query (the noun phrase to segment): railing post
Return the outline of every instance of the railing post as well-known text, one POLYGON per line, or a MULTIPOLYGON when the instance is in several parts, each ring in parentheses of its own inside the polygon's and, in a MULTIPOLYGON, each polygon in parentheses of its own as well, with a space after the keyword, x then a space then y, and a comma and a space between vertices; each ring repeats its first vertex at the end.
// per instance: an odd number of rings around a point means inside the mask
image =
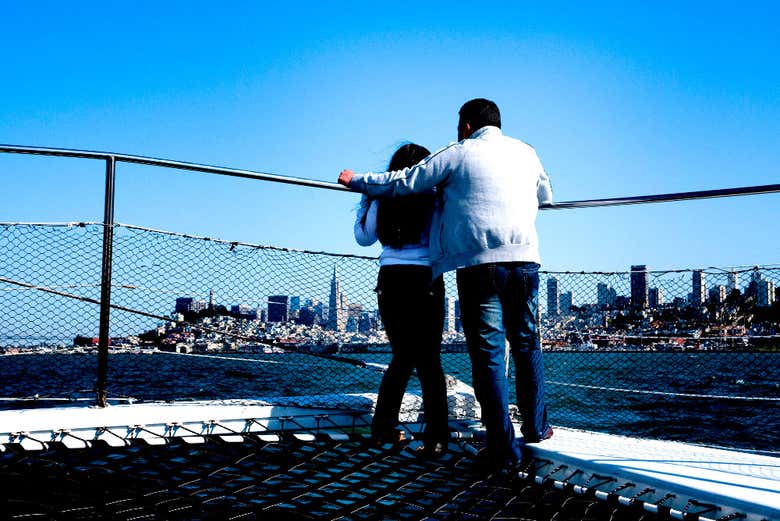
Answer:
POLYGON ((116 160, 114 156, 109 156, 106 160, 106 172, 102 261, 100 312, 98 354, 98 374, 96 387, 97 395, 97 405, 104 408, 107 404, 107 394, 108 350, 110 338, 110 306, 112 270, 114 207, 115 180, 116 160))

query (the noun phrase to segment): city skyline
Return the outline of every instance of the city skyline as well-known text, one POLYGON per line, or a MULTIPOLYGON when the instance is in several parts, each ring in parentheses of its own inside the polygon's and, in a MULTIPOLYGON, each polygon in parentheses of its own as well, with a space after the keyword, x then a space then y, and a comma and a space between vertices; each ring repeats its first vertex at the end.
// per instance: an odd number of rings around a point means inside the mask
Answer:
MULTIPOLYGON (((732 349, 739 346, 737 339, 764 339, 780 331, 780 313, 774 303, 780 301, 780 292, 775 291, 774 281, 764 278, 760 269, 750 272, 749 283, 742 287, 738 285, 738 275, 732 271, 727 272, 727 279, 733 286, 728 295, 724 284, 715 284, 707 291, 706 273, 702 270, 691 270, 687 300, 677 296, 670 302, 665 302, 663 288, 648 286, 649 272, 646 265, 633 265, 628 273, 630 295, 620 295, 607 284, 600 282, 596 286, 597 302, 574 306, 574 290, 560 291, 558 278, 551 275, 546 277, 548 308, 541 325, 543 344, 552 349, 596 348, 614 345, 624 348, 662 350, 695 349, 732 349), (755 322, 741 309, 750 309, 751 303, 758 308, 772 309, 755 322), (701 301, 702 292, 708 297, 701 301)), ((346 303, 350 320, 344 328, 338 328, 338 318, 321 317, 319 322, 307 323, 290 314, 286 323, 270 317, 260 333, 267 340, 278 338, 302 347, 322 344, 324 338, 349 350, 349 345, 387 345, 377 311, 365 312, 362 304, 349 303, 341 292, 336 268, 332 271, 330 301, 346 303), (332 336, 351 332, 357 336, 332 336), (324 331, 331 331, 330 336, 323 337, 324 331), (309 326, 303 329, 289 329, 301 326, 309 326)), ((456 326, 458 302, 453 296, 445 299, 445 317, 443 332, 448 334, 445 342, 448 350, 465 341, 462 335, 452 335, 461 328, 456 326)), ((292 297, 285 295, 268 297, 268 309, 281 302, 288 303, 292 297)), ((204 300, 180 299, 176 303, 187 301, 200 311, 204 309, 204 300)), ((258 309, 251 317, 230 313, 235 318, 261 320, 258 309)), ((178 349, 190 349, 189 344, 176 344, 178 349)), ((315 301, 306 298, 302 310, 315 301)), ((176 325, 171 331, 177 336, 181 330, 176 325)), ((192 342, 195 337, 178 337, 192 342)), ((212 342, 218 338, 211 333, 212 342)))
MULTIPOLYGON (((579 283, 580 293, 594 295, 595 299, 575 301, 577 293, 574 289, 563 290, 560 285, 560 273, 548 274, 540 272, 546 283, 546 313, 559 314, 575 305, 593 304, 611 307, 621 301, 620 307, 630 306, 637 309, 655 308, 670 303, 665 301, 665 295, 675 295, 671 292, 665 292, 663 287, 649 286, 649 274, 654 273, 666 274, 664 271, 656 272, 649 271, 646 265, 631 265, 631 270, 624 273, 630 276, 630 295, 619 295, 614 288, 603 282, 596 283, 593 291, 583 291, 579 283)), ((684 299, 686 303, 700 305, 713 300, 723 302, 732 290, 746 290, 754 294, 758 305, 767 307, 780 299, 780 286, 773 281, 764 279, 759 268, 744 271, 750 274, 749 283, 739 286, 739 273, 732 268, 725 272, 708 273, 703 270, 691 270, 691 290, 684 299), (711 277, 727 277, 727 284, 714 284, 708 288, 707 275, 711 277)), ((319 297, 289 294, 266 296, 264 308, 261 298, 257 300, 257 313, 266 312, 275 304, 284 309, 283 316, 287 317, 293 302, 297 303, 294 311, 319 306, 320 319, 327 321, 327 328, 343 332, 348 318, 355 314, 348 308, 355 306, 364 307, 365 303, 350 303, 342 288, 335 263, 332 269, 327 306, 323 306, 319 297), (330 309, 335 309, 335 313, 331 316, 330 309)), ((455 310, 459 308, 458 299, 452 296, 445 296, 445 329, 453 330, 456 317, 455 310)), ((178 313, 179 300, 197 304, 193 310, 198 311, 206 308, 206 300, 193 297, 179 297, 175 306, 178 313)), ((215 293, 213 289, 208 289, 209 307, 214 305, 215 293)), ((247 303, 231 304, 231 307, 249 308, 247 303)), ((285 321, 269 317, 270 322, 285 321)), ((371 311, 378 314, 376 305, 371 311)), ((573 271, 569 276, 579 274, 573 271)))
MULTIPOLYGON (((298 321, 312 324, 328 317, 329 302, 336 292, 347 322, 338 333, 377 329, 376 292, 377 260, 363 256, 342 256, 234 243, 120 226, 115 229, 112 304, 140 312, 112 312, 111 335, 132 335, 154 325, 146 312, 161 317, 170 315, 176 298, 197 299, 199 308, 221 305, 234 316, 253 316, 267 322, 269 301, 287 311, 270 318, 278 324, 298 313, 298 321)), ((10 309, 0 330, 0 342, 17 345, 29 337, 40 339, 95 335, 99 306, 81 303, 75 297, 91 297, 100 294, 95 278, 102 229, 99 225, 57 226, 4 225, 0 231, 4 246, 0 258, 13 259, 11 279, 32 282, 41 287, 62 288, 74 297, 65 299, 34 289, 0 291, 0 308, 10 309)), ((560 314, 556 321, 570 322, 573 317, 603 308, 614 311, 626 310, 631 302, 631 270, 610 271, 540 272, 540 313, 545 314, 547 284, 556 284, 560 314)), ((707 297, 718 305, 725 303, 733 308, 734 300, 722 286, 738 286, 758 308, 761 317, 777 297, 778 265, 749 268, 710 267, 701 269, 707 297)), ((640 280, 646 282, 650 315, 668 316, 667 310, 687 313, 693 291, 694 270, 661 271, 648 263, 633 263, 629 266, 644 266, 640 280)), ((454 272, 445 274, 447 307, 458 308, 454 272)), ((447 320, 447 329, 457 318, 457 311, 447 320)), ((715 311, 708 302, 704 311, 715 311)))
MULTIPOLYGON (((542 278, 546 280, 546 301, 545 314, 550 316, 565 315, 578 305, 595 305, 603 308, 643 310, 674 306, 702 306, 708 303, 723 304, 731 292, 736 291, 755 298, 757 306, 767 307, 780 300, 780 287, 771 280, 764 279, 760 269, 751 269, 749 283, 743 286, 739 285, 739 273, 731 269, 725 272, 727 285, 714 284, 708 289, 707 276, 723 278, 724 273, 707 273, 703 270, 691 270, 690 291, 684 299, 677 295, 669 301, 665 301, 665 295, 676 295, 672 292, 666 293, 663 287, 649 286, 649 274, 666 272, 650 272, 646 265, 631 265, 631 271, 625 272, 629 277, 630 295, 621 295, 611 286, 603 282, 597 282, 594 291, 582 291, 582 284, 577 285, 582 293, 595 295, 595 299, 575 301, 575 289, 562 290, 559 279, 560 273, 548 274, 541 272, 542 278)), ((296 295, 275 295, 266 297, 266 307, 259 303, 254 313, 258 319, 267 313, 268 322, 286 322, 298 317, 295 313, 288 313, 291 308, 290 302, 297 301, 296 312, 318 308, 318 316, 328 329, 335 331, 346 331, 349 319, 359 320, 362 313, 371 313, 378 318, 378 307, 365 312, 363 303, 349 302, 346 295, 342 290, 337 267, 333 264, 327 308, 316 297, 296 295), (272 314, 271 307, 280 307, 280 311, 272 314)), ((459 301, 455 297, 445 296, 445 331, 460 330, 455 324, 459 321, 459 301)), ((205 299, 198 300, 192 297, 177 298, 175 312, 179 311, 180 301, 192 305, 188 311, 199 311, 205 309, 205 299)), ((233 304, 230 310, 235 314, 245 314, 242 309, 251 310, 245 304, 233 304)), ((214 289, 208 291, 211 309, 215 298, 214 289)))
MULTIPOLYGON (((740 347, 735 341, 762 342, 780 335, 780 293, 778 268, 764 267, 738 272, 730 269, 688 270, 668 279, 668 273, 648 270, 647 265, 631 265, 631 271, 612 273, 539 273, 548 293, 539 297, 558 308, 555 313, 544 312, 541 330, 545 346, 556 349, 614 345, 637 349, 724 349, 740 347), (707 300, 699 299, 703 291, 707 300)), ((375 300, 350 301, 342 290, 338 269, 331 265, 328 299, 339 303, 332 316, 323 294, 275 294, 255 298, 256 306, 221 299, 219 289, 205 287, 199 296, 176 297, 170 304, 171 318, 151 330, 138 329, 113 339, 115 345, 136 345, 151 334, 157 339, 153 345, 199 350, 255 348, 246 339, 253 336, 257 342, 327 347, 333 345, 387 345, 375 300), (238 340, 230 338, 238 332, 238 340)), ((449 295, 445 301, 444 342, 450 349, 462 350, 464 339, 460 330, 458 299, 449 295)), ((97 338, 87 329, 80 329, 73 342, 75 346, 93 346, 97 338)), ((3 347, 12 352, 25 344, 16 343, 3 347)))

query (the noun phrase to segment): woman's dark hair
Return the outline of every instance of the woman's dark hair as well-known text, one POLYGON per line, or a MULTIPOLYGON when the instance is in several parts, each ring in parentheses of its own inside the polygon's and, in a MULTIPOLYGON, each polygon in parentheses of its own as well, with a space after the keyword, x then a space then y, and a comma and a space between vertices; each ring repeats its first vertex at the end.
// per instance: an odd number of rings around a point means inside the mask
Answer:
MULTIPOLYGON (((429 224, 435 201, 435 194, 430 193, 397 197, 384 198, 379 201, 377 217, 377 236, 382 245, 399 248, 405 245, 419 243, 429 224)), ((388 170, 393 171, 414 166, 431 154, 429 150, 419 145, 410 143, 402 146, 395 152, 391 159, 388 170)))

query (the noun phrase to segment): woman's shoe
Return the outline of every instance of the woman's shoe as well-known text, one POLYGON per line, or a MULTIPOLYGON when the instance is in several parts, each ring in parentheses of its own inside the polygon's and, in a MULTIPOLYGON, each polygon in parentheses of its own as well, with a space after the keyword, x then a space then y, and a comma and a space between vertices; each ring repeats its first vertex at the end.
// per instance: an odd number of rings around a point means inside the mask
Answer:
POLYGON ((389 432, 378 434, 380 433, 372 433, 371 437, 371 441, 373 445, 377 447, 388 444, 397 444, 405 440, 406 436, 404 431, 400 429, 394 429, 389 432))

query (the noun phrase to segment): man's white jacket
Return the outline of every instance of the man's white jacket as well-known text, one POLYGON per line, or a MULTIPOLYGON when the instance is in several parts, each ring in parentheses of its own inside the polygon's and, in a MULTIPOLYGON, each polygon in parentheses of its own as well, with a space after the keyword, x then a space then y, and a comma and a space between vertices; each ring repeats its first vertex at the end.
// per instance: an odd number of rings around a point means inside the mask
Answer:
POLYGON ((488 263, 522 261, 540 263, 540 259, 535 221, 539 204, 552 202, 552 192, 549 179, 534 149, 522 141, 505 136, 498 127, 486 126, 473 133, 471 137, 435 152, 414 167, 392 172, 356 174, 350 183, 350 189, 375 197, 398 196, 429 191, 435 186, 439 195, 438 207, 433 219, 430 236, 430 258, 434 277, 449 270, 488 263))

